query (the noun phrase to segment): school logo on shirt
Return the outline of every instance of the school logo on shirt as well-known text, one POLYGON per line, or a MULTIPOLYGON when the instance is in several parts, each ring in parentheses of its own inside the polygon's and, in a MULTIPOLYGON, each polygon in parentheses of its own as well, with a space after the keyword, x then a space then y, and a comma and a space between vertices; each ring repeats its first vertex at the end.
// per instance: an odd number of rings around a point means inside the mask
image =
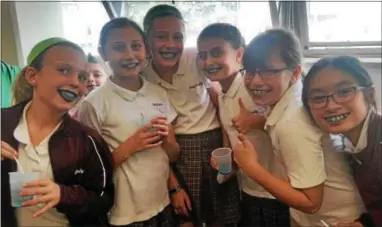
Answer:
POLYGON ((193 89, 199 87, 197 86, 202 86, 203 84, 203 82, 199 82, 199 83, 189 86, 189 89, 193 89))
POLYGON ((163 114, 165 110, 164 108, 165 108, 163 103, 152 103, 152 104, 159 112, 163 114))

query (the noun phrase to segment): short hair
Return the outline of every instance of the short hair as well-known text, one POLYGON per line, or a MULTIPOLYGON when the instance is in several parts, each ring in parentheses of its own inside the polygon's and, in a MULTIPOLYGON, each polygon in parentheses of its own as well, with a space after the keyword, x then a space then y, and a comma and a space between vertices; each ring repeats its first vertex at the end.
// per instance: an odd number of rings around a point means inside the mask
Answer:
POLYGON ((238 49, 242 47, 244 48, 245 46, 245 41, 239 29, 235 26, 228 23, 215 23, 209 25, 202 30, 198 37, 197 42, 198 43, 204 39, 211 38, 220 38, 228 42, 234 49, 238 49))

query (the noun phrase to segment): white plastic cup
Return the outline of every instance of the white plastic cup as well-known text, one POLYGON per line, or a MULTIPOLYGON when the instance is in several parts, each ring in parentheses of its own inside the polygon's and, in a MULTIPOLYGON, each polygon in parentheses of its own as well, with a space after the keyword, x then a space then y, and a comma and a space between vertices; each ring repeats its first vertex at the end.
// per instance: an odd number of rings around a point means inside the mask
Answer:
POLYGON ((232 172, 232 149, 228 148, 218 148, 212 152, 212 156, 217 163, 218 167, 218 171, 219 173, 224 175, 228 174, 232 172))
POLYGON ((19 172, 10 172, 9 175, 10 184, 11 198, 11 205, 16 208, 21 207, 23 202, 27 201, 32 200, 34 196, 29 196, 21 197, 20 194, 21 191, 24 183, 33 181, 38 179, 40 175, 38 172, 29 172, 25 173, 19 172))

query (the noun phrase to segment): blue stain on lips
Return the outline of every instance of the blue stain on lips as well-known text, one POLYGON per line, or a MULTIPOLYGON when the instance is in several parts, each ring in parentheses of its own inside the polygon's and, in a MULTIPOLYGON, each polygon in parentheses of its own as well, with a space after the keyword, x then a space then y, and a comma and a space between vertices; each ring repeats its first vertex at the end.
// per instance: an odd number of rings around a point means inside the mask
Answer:
POLYGON ((65 101, 70 102, 74 101, 78 96, 78 94, 74 92, 69 90, 59 89, 58 90, 59 95, 65 100, 65 101))

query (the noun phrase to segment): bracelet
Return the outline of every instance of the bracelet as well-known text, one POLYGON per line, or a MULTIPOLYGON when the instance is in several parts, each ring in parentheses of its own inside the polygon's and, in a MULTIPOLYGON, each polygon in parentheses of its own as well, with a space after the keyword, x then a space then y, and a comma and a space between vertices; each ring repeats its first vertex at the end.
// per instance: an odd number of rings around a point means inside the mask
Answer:
POLYGON ((170 195, 175 193, 181 190, 183 188, 179 185, 177 186, 176 187, 169 190, 170 195))

